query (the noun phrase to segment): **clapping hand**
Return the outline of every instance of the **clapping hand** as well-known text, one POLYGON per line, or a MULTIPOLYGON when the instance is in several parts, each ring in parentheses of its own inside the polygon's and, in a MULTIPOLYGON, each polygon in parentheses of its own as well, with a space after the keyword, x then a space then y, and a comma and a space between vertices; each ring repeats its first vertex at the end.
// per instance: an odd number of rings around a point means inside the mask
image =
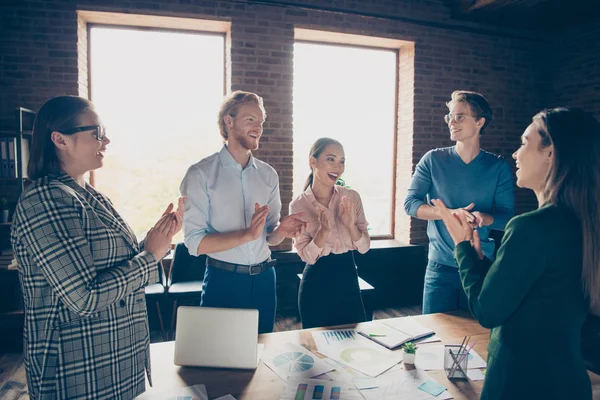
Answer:
POLYGON ((173 203, 170 203, 165 211, 162 215, 162 217, 171 214, 176 223, 172 227, 174 231, 173 235, 179 232, 181 229, 183 221, 184 205, 186 197, 185 196, 178 199, 178 205, 176 211, 172 213, 173 207, 173 203))
POLYGON ((167 253, 171 246, 173 235, 179 232, 182 226, 185 196, 178 199, 178 205, 177 210, 173 213, 173 203, 170 203, 158 222, 150 229, 144 241, 144 249, 152 253, 156 259, 160 259, 167 253))
POLYGON ((268 204, 261 207, 258 203, 255 203, 255 211, 252 217, 250 227, 246 229, 246 234, 249 241, 253 241, 259 238, 262 233, 264 229, 269 210, 268 204))
POLYGON ((433 199, 432 202, 438 214, 442 219, 447 229, 455 244, 457 244, 463 241, 470 241, 473 237, 473 230, 468 221, 466 213, 461 211, 461 209, 456 210, 448 209, 442 200, 437 199, 433 199))
POLYGON ((320 225, 319 229, 327 234, 333 230, 334 222, 334 217, 332 211, 326 208, 320 207, 318 209, 318 220, 320 225))
POLYGON ((432 202, 438 213, 441 217, 455 245, 464 241, 469 241, 477 253, 480 260, 483 259, 483 254, 481 248, 481 242, 478 232, 472 228, 470 222, 469 224, 467 213, 449 209, 445 205, 442 200, 434 199, 432 202))
POLYGON ((306 213, 305 212, 301 212, 297 213, 291 214, 281 219, 280 223, 275 232, 285 237, 294 239, 304 233, 308 224, 308 221, 303 221, 302 219, 306 213))
POLYGON ((350 228, 356 225, 356 214, 354 210, 354 206, 348 196, 343 196, 339 205, 339 210, 338 215, 342 224, 349 228, 350 228))

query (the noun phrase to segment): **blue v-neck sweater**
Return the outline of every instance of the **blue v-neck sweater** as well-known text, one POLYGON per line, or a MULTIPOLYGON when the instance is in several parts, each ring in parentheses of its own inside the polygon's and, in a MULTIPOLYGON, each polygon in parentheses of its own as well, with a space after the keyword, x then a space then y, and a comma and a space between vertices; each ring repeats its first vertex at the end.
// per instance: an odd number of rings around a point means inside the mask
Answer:
MULTIPOLYGON (((479 229, 484 255, 493 261, 494 251, 494 241, 488 238, 490 229, 504 230, 505 225, 514 214, 514 180, 510 166, 502 157, 482 150, 470 163, 465 164, 453 147, 434 149, 425 154, 416 167, 404 205, 406 213, 416 218, 418 208, 426 202, 430 204, 430 199, 440 199, 450 208, 464 207, 471 203, 476 204, 472 210, 492 215, 494 219, 493 224, 479 229)), ((442 220, 428 221, 427 232, 429 239, 429 260, 451 266, 457 266, 453 256, 454 244, 442 220)))

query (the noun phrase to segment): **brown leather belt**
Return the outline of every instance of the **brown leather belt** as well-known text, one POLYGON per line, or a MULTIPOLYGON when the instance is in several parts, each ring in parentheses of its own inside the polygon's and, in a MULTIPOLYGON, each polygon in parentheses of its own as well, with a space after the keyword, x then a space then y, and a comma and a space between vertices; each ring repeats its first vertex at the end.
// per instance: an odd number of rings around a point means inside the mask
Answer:
POLYGON ((276 264, 276 260, 268 259, 260 263, 252 265, 241 265, 227 262, 207 257, 206 261, 206 265, 209 266, 225 270, 242 274, 252 275, 256 275, 261 273, 268 269, 276 264))

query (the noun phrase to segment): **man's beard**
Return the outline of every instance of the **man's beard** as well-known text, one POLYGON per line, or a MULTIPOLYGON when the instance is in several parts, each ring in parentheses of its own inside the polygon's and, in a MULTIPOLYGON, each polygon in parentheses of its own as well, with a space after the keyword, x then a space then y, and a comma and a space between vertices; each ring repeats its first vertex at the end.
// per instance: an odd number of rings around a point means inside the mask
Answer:
POLYGON ((255 140, 251 138, 246 134, 237 134, 236 132, 235 137, 236 141, 245 149, 248 150, 253 151, 257 150, 259 146, 259 142, 260 138, 257 140, 255 140))

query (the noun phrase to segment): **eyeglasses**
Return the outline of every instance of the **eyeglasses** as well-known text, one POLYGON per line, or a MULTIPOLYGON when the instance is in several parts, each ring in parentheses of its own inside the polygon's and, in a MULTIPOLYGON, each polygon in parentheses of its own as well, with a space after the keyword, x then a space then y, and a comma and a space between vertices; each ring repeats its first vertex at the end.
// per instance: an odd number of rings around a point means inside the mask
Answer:
POLYGON ((462 114, 448 114, 444 116, 444 120, 446 124, 450 123, 450 120, 454 120, 455 123, 460 123, 464 122, 465 118, 470 118, 477 119, 474 117, 462 114))
POLYGON ((92 126, 85 126, 69 128, 69 129, 60 130, 60 132, 66 135, 70 135, 79 132, 93 130, 97 140, 102 142, 106 137, 106 127, 102 125, 94 125, 92 126))

